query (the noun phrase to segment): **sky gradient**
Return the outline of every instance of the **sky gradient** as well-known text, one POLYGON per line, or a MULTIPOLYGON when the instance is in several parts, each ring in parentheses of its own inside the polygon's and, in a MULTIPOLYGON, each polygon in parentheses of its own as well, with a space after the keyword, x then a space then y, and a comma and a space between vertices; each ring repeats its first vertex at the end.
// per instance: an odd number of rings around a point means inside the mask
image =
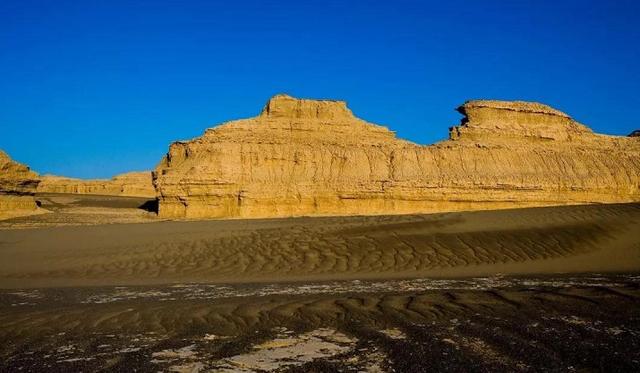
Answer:
POLYGON ((153 169, 173 141, 199 136, 207 128, 224 121, 257 115, 268 98, 280 92, 298 97, 343 99, 360 118, 392 128, 400 137, 426 145, 446 138, 448 127, 459 122, 460 116, 453 109, 467 100, 477 98, 539 101, 560 109, 598 132, 623 136, 640 127, 635 111, 640 105, 640 26, 640 1, 627 0, 605 1, 402 1, 159 1, 53 1, 3 0, 0 9, 0 148, 38 172, 85 178, 108 177, 127 171, 153 169))

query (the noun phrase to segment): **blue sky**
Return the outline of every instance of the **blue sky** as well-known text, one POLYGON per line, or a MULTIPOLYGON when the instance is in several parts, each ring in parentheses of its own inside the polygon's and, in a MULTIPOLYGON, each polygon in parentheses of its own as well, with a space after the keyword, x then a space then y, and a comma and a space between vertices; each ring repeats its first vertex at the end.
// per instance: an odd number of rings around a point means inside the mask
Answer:
POLYGON ((56 1, 1 0, 0 10, 0 149, 39 172, 79 177, 108 177, 121 172, 154 168, 172 141, 200 136, 205 129, 223 121, 256 115, 269 97, 279 92, 307 98, 345 99, 356 115, 372 122, 389 126, 401 137, 426 145, 446 138, 447 128, 461 119, 453 109, 466 100, 479 98, 531 100, 550 104, 600 132, 622 136, 640 127, 635 111, 640 107, 640 26, 640 0, 477 1, 331 1, 134 1, 56 1))

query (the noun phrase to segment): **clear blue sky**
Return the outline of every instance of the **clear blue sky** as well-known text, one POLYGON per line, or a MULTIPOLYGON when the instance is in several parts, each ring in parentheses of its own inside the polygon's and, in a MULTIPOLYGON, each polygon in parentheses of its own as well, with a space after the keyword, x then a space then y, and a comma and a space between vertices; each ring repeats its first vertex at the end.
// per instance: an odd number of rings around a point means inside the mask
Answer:
POLYGON ((181 1, 1 0, 0 9, 0 148, 39 172, 79 177, 108 177, 124 171, 150 169, 156 165, 172 141, 199 136, 207 128, 221 122, 256 115, 270 96, 284 92, 298 97, 344 99, 357 116, 395 129, 401 137, 425 144, 445 139, 448 127, 460 121, 454 108, 468 99, 483 98, 534 100, 557 107, 601 133, 624 135, 640 127, 637 111, 640 105, 640 0, 520 1, 355 1, 351 0, 295 1, 181 1))

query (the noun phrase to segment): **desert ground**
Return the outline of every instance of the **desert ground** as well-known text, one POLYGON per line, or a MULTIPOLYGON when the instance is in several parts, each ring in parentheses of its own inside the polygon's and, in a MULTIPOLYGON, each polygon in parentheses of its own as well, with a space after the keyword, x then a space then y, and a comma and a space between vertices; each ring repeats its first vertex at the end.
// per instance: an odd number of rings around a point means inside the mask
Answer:
POLYGON ((329 217, 239 220, 179 221, 160 220, 152 213, 153 201, 142 198, 48 194, 36 196, 48 213, 0 221, 0 341, 0 371, 286 371, 290 372, 329 371, 638 371, 640 365, 640 204, 589 205, 415 215, 329 217))

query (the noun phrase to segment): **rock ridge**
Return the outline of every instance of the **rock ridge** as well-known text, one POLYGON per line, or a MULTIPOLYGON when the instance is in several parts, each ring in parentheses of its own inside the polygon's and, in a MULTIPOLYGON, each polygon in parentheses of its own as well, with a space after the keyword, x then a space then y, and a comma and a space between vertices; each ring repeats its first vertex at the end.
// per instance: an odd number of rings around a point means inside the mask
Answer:
POLYGON ((297 99, 285 94, 278 94, 269 99, 260 114, 260 117, 279 118, 302 118, 328 120, 342 118, 354 118, 353 114, 347 107, 345 101, 333 100, 319 100, 297 99))
POLYGON ((31 214, 36 212, 38 208, 33 196, 34 196, 39 180, 37 173, 30 170, 30 168, 20 163, 13 161, 4 151, 0 150, 0 218, 4 218, 31 214))
POLYGON ((575 121, 568 115, 547 105, 533 102, 513 101, 514 102, 491 100, 471 100, 456 109, 464 116, 459 126, 450 127, 450 140, 467 140, 480 142, 499 143, 503 141, 528 141, 533 139, 540 140, 573 141, 593 141, 593 133, 589 128, 575 121))
POLYGON ((570 118, 570 116, 563 112, 553 108, 547 105, 536 102, 518 101, 487 100, 486 100, 469 100, 457 109, 459 111, 463 114, 467 108, 489 108, 509 110, 519 112, 544 114, 562 116, 560 117, 570 118))
POLYGON ((466 102, 458 109, 464 116, 459 125, 451 127, 449 139, 430 146, 421 146, 395 137, 395 133, 385 127, 369 123, 354 116, 343 101, 297 99, 286 95, 277 95, 270 99, 258 117, 231 121, 207 130, 203 136, 192 140, 173 143, 152 175, 158 196, 160 216, 193 218, 276 217, 308 215, 390 214, 487 209, 586 203, 640 202, 640 141, 636 138, 598 135, 566 114, 547 105, 519 101, 475 100, 466 102))
POLYGON ((37 193, 56 193, 79 194, 108 195, 118 196, 147 197, 151 198, 155 197, 155 190, 153 186, 151 171, 143 171, 139 172, 130 172, 117 175, 110 179, 94 179, 86 180, 53 175, 45 175, 41 177, 41 181, 37 188, 37 193))

